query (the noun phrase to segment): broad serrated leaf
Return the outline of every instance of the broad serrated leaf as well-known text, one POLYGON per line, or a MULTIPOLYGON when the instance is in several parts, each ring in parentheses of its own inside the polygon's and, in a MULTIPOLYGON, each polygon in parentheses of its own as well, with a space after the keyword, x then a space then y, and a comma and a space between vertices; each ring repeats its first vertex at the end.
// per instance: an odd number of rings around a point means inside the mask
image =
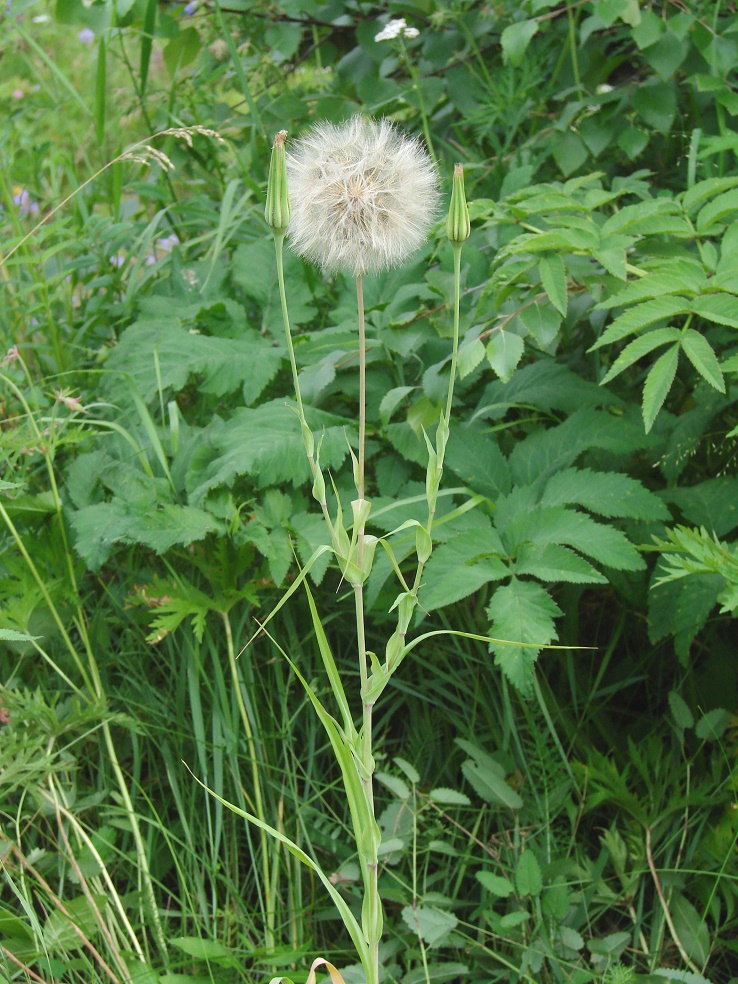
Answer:
POLYGON ((699 526, 703 526, 720 538, 738 527, 738 478, 726 475, 717 478, 709 479, 691 487, 684 487, 665 490, 663 494, 667 501, 675 504, 689 522, 699 526))
POLYGON ((78 950, 84 947, 85 939, 94 940, 100 931, 100 924, 95 909, 104 914, 108 901, 107 896, 95 893, 89 897, 82 895, 70 900, 66 899, 64 904, 65 912, 52 911, 45 923, 43 933, 43 940, 45 947, 60 954, 70 950, 78 950))
MULTIPOLYGON (((704 627, 711 612, 718 602, 718 598, 725 582, 721 576, 714 574, 696 574, 676 581, 652 584, 649 591, 648 631, 650 640, 654 643, 669 635, 674 636, 674 647, 678 656, 684 661, 688 655, 690 647, 697 633, 704 627)), ((654 575, 657 582, 664 569, 657 567, 654 575)))
MULTIPOLYGON (((237 476, 250 475, 259 488, 290 482, 296 487, 306 484, 311 477, 296 412, 282 400, 275 400, 255 408, 245 408, 235 411, 226 424, 220 423, 204 434, 202 457, 194 456, 186 479, 191 502, 199 504, 211 488, 229 485, 237 476)), ((356 421, 305 407, 308 426, 322 438, 320 460, 324 471, 339 468, 348 453, 347 434, 356 442, 356 421)))
POLYGON ((116 544, 141 544, 161 555, 176 545, 187 546, 220 529, 220 523, 211 515, 196 508, 168 503, 158 504, 145 501, 127 502, 116 499, 108 503, 101 503, 86 507, 74 514, 72 522, 76 535, 75 547, 92 570, 96 570, 109 556, 116 544))
POLYGON ((677 328, 669 327, 654 329, 630 342, 617 358, 601 381, 601 385, 606 384, 638 360, 655 349, 671 342, 679 341, 682 336, 677 328))
POLYGON ((491 367, 503 382, 508 382, 523 355, 524 343, 522 338, 510 331, 499 329, 491 336, 486 348, 487 359, 491 367))
POLYGON ((445 805, 452 805, 467 806, 472 805, 469 797, 465 794, 453 789, 445 787, 437 787, 430 791, 429 798, 434 802, 445 805))
POLYGON ((476 871, 476 878, 482 885, 486 889, 492 894, 499 898, 507 898, 515 891, 515 887, 509 879, 501 876, 495 875, 491 872, 484 870, 476 871))
POLYGON ((542 889, 542 875, 540 866, 532 850, 526 849, 520 855, 515 873, 515 882, 519 896, 524 897, 538 897, 542 889))
POLYGON ((485 356, 486 349, 482 341, 478 337, 470 342, 463 344, 459 349, 457 366, 459 378, 463 379, 473 371, 481 363, 485 356))
MULTIPOLYGON (((687 327, 681 338, 681 346, 691 363, 700 374, 712 387, 720 392, 725 394, 725 383, 721 369, 714 351, 705 338, 693 329, 687 327)), ((738 302, 735 303, 738 309, 738 302)))
POLYGON ((679 343, 676 343, 658 358, 650 371, 644 386, 642 407, 644 424, 647 434, 651 429, 656 417, 664 403, 674 379, 678 363, 679 343))
MULTIPOLYGON (((515 579, 508 585, 498 588, 486 610, 491 623, 490 634, 496 638, 532 644, 538 647, 551 643, 556 637, 554 618, 562 613, 545 589, 533 582, 515 579)), ((493 642, 490 647, 495 654, 495 662, 503 671, 513 685, 525 696, 532 692, 533 669, 539 650, 493 642)))
POLYGON ((401 770, 412 784, 417 785, 420 781, 420 775, 415 767, 409 762, 403 758, 396 756, 393 759, 394 764, 401 770))
POLYGON ((510 465, 514 483, 522 486, 534 483, 573 463, 586 450, 598 448, 620 454, 631 454, 646 444, 647 440, 639 423, 601 411, 590 409, 582 409, 572 414, 560 425, 546 429, 538 427, 526 438, 516 444, 508 460, 510 465))
POLYGON ((734 188, 719 195, 703 206, 697 215, 696 226, 698 233, 705 233, 710 227, 723 222, 731 215, 738 211, 738 189, 734 188))
POLYGON ((119 404, 128 404, 127 391, 132 384, 146 403, 152 402, 161 389, 166 392, 180 392, 190 379, 199 378, 201 391, 217 396, 222 396, 242 388, 247 403, 253 402, 273 379, 283 361, 283 352, 252 329, 244 330, 239 338, 222 338, 191 332, 175 321, 162 319, 154 321, 146 319, 135 323, 126 329, 106 362, 106 370, 117 370, 126 376, 111 373, 107 387, 112 399, 119 404))
POLYGON ((639 554, 621 531, 596 521, 586 514, 560 506, 546 507, 535 504, 536 500, 529 489, 514 489, 510 495, 499 500, 495 514, 495 521, 508 552, 513 556, 527 542, 539 545, 551 543, 569 546, 607 566, 620 570, 641 570, 645 565, 639 554))
MULTIPOLYGON (((692 304, 692 312, 709 321, 733 327, 738 327, 738 300, 730 293, 721 292, 699 296, 692 304)), ((738 194, 738 188, 735 193, 738 194)))
POLYGON ((522 809, 523 801, 516 791, 512 789, 499 772, 483 763, 467 760, 462 765, 462 773, 479 796, 488 803, 504 806, 513 810, 522 809))
POLYGON ((403 801, 408 800, 411 795, 410 789, 404 781, 398 777, 394 776, 390 774, 378 771, 375 774, 376 779, 389 790, 399 799, 403 801))
POLYGON ((423 580, 424 586, 420 593, 422 607, 428 612, 466 597, 490 581, 500 579, 509 575, 509 567, 498 555, 504 552, 497 532, 490 529, 476 529, 455 536, 447 542, 441 544, 435 548, 425 568, 423 580))
POLYGON ((703 268, 697 263, 683 262, 676 269, 676 264, 671 264, 666 269, 653 272, 635 280, 615 294, 598 303, 595 309, 607 309, 639 303, 666 295, 680 295, 686 292, 697 294, 705 286, 706 276, 703 268))
POLYGON ((554 253, 542 258, 539 265, 539 271, 543 286, 551 302, 564 318, 567 314, 568 298, 566 283, 566 270, 560 255, 554 253))
POLYGON ((678 727, 682 729, 691 729, 694 725, 694 718, 690 709, 682 697, 675 691, 671 691, 668 696, 668 701, 672 715, 678 727))
POLYGON ((519 65, 531 40, 538 30, 538 20, 530 19, 508 25, 503 31, 500 38, 504 62, 513 66, 519 65))
POLYGON ((414 907, 405 907, 402 911, 403 920, 410 930, 419 935, 429 947, 439 945, 458 924, 458 920, 452 913, 428 906, 421 905, 414 907))
POLYGON ((540 580, 550 582, 591 583, 607 583, 607 579, 580 556, 564 546, 556 544, 548 544, 542 547, 538 545, 527 544, 520 548, 515 565, 515 572, 519 575, 528 574, 540 580))
POLYGON ((511 484, 510 470, 506 460, 499 448, 495 436, 478 424, 455 426, 446 453, 446 463, 472 491, 482 494, 494 500, 499 494, 508 492, 511 484))
POLYGON ((625 474, 614 472, 596 472, 590 469, 569 468, 557 473, 547 482, 541 500, 541 506, 554 506, 578 504, 602 516, 639 519, 651 521, 670 519, 670 512, 662 500, 636 480, 625 474))
POLYGON ((723 177, 711 178, 698 182, 682 194, 681 199, 684 209, 689 212, 694 208, 703 204, 708 200, 738 185, 738 176, 734 177, 723 177))
POLYGON ((680 296, 664 295, 634 306, 613 321, 588 351, 594 351, 606 344, 610 344, 662 320, 669 320, 681 314, 688 314, 691 310, 693 305, 685 298, 680 296))

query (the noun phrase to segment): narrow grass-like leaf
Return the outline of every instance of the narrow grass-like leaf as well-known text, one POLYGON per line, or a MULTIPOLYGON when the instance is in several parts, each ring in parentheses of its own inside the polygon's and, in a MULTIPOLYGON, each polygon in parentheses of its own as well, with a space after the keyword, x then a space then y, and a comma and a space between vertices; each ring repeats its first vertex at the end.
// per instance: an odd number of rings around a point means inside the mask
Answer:
POLYGON ((651 370, 644 386, 642 407, 644 423, 646 432, 651 431, 654 421, 666 398, 673 382, 678 364, 679 342, 669 348, 656 362, 651 370))
POLYGON ((107 76, 106 67, 106 44, 104 36, 101 36, 98 42, 98 55, 96 75, 95 98, 95 135, 98 147, 102 147, 105 131, 106 107, 107 76))
POLYGON ((720 392, 725 394, 725 383, 721 369, 714 351, 705 338, 699 333, 693 329, 687 327, 681 338, 681 346, 691 363, 700 374, 712 387, 720 392))

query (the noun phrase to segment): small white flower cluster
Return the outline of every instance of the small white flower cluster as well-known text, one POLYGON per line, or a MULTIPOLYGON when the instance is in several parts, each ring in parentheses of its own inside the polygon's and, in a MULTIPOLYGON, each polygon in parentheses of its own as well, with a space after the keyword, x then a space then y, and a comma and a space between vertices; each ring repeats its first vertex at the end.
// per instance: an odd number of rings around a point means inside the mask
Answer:
POLYGON ((414 38, 418 36, 420 32, 416 28, 407 26, 406 22, 404 18, 390 20, 384 28, 380 32, 375 35, 375 42, 379 42, 389 40, 393 40, 399 36, 403 36, 409 38, 414 38))

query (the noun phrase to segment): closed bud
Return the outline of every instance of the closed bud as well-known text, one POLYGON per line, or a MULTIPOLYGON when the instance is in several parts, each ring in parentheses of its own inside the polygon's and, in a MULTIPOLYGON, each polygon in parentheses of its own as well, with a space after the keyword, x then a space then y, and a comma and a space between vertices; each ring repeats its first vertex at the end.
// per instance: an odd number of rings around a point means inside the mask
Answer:
POLYGON ((463 165, 457 162, 454 169, 450 206, 446 226, 447 237, 453 243, 461 244, 470 236, 470 222, 464 187, 463 165))
POLYGON ((275 234, 283 235, 287 228, 290 217, 290 208, 287 177, 285 147, 287 130, 282 130, 277 133, 272 150, 268 180, 265 213, 266 221, 275 234))

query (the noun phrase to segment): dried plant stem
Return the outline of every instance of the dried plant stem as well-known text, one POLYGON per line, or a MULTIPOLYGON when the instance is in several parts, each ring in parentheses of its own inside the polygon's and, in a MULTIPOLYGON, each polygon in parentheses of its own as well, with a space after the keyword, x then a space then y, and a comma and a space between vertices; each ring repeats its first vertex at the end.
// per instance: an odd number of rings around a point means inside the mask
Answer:
POLYGON ((649 825, 646 829, 646 851, 647 861, 663 911, 665 919, 674 942, 683 960, 693 973, 700 975, 701 969, 690 957, 686 950, 676 929, 661 883, 652 853, 652 829, 649 825))

